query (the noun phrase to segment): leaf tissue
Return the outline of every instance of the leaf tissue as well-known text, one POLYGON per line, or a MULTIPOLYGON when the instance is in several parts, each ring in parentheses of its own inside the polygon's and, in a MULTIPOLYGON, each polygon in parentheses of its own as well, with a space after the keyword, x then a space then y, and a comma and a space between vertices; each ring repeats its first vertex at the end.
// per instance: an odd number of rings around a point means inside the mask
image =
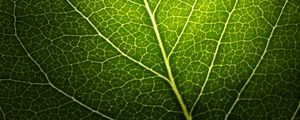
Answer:
POLYGON ((86 120, 112 119, 161 120, 207 120, 225 120, 246 119, 257 120, 272 119, 293 120, 300 119, 300 0, 295 0, 0 0, 0 120, 24 120, 28 119, 41 120, 79 119, 86 120))

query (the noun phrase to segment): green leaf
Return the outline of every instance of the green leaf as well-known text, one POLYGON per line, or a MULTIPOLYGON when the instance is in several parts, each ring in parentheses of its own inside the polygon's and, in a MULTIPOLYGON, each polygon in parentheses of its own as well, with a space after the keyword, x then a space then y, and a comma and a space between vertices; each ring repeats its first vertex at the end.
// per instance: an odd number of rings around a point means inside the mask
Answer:
POLYGON ((300 0, 46 0, 42 1, 34 0, 0 0, 0 119, 90 119, 178 119, 214 119, 300 119, 300 0))

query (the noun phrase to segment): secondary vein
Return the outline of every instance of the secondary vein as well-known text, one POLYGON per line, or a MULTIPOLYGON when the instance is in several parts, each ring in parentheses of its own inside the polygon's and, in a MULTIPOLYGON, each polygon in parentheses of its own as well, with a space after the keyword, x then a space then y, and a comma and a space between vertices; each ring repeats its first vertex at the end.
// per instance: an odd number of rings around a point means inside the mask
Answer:
POLYGON ((122 55, 135 63, 136 63, 146 69, 150 71, 160 77, 167 81, 168 81, 168 78, 167 78, 154 70, 151 68, 150 68, 142 63, 138 61, 126 54, 116 46, 106 37, 102 34, 94 24, 90 21, 88 17, 87 17, 81 12, 68 0, 66 0, 71 7, 85 19, 86 19, 86 20, 94 29, 98 34, 100 36, 106 41, 115 49, 122 55))
POLYGON ((0 105, 0 110, 3 116, 3 119, 6 120, 4 111, 3 110, 1 106, 0 105))
POLYGON ((155 8, 153 11, 154 16, 161 2, 161 0, 159 0, 156 6, 155 7, 155 8))
POLYGON ((51 85, 48 83, 33 83, 19 80, 11 79, 0 79, 0 82, 6 81, 10 81, 14 82, 27 84, 32 85, 51 85))
POLYGON ((13 14, 14 20, 14 28, 15 32, 14 34, 16 38, 20 44, 31 61, 35 62, 34 63, 39 69, 45 77, 51 87, 58 91, 60 93, 71 99, 78 104, 91 111, 106 118, 110 120, 114 120, 112 118, 104 114, 99 112, 100 111, 95 110, 92 108, 86 105, 78 100, 74 97, 71 96, 54 85, 50 80, 47 74, 46 73, 33 57, 31 55, 26 48, 19 37, 17 33, 16 20, 17 22, 16 13, 16 1, 14 1, 14 10, 13 14))
POLYGON ((210 66, 205 80, 202 88, 197 98, 190 111, 190 113, 191 115, 196 105, 200 99, 203 93, 204 89, 206 86, 208 80, 211 74, 212 68, 213 68, 216 57, 221 43, 221 41, 223 38, 226 30, 228 26, 228 24, 232 15, 235 10, 236 6, 238 2, 238 0, 236 0, 235 4, 234 4, 233 8, 230 12, 225 23, 223 30, 217 44, 216 49, 213 56, 212 62, 210 66))
POLYGON ((298 106, 295 111, 292 117, 291 116, 291 120, 294 120, 300 108, 300 100, 298 103, 298 106))
POLYGON ((178 44, 183 34, 184 33, 187 26, 193 13, 195 10, 194 11, 195 7, 195 6, 198 0, 195 0, 193 4, 190 12, 186 22, 185 23, 183 28, 181 32, 176 41, 175 45, 173 46, 171 51, 168 56, 168 59, 170 59, 170 58, 178 44))
POLYGON ((240 96, 245 89, 248 84, 254 75, 256 71, 263 59, 267 51, 270 41, 277 26, 284 10, 288 2, 288 0, 286 0, 286 1, 283 7, 282 8, 280 13, 274 26, 273 27, 269 37, 263 53, 257 64, 253 70, 250 76, 247 80, 246 82, 238 94, 237 98, 236 99, 228 112, 225 117, 225 120, 227 120, 232 111, 239 100, 240 96))

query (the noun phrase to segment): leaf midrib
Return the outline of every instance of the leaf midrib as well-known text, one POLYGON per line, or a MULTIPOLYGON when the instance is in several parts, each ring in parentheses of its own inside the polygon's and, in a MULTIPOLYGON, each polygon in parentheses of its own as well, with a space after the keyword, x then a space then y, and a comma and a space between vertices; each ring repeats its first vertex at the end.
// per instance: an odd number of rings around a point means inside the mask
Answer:
MULTIPOLYGON (((155 32, 156 37, 159 44, 160 49, 164 60, 165 66, 166 67, 169 78, 168 83, 169 83, 171 87, 173 92, 174 92, 179 103, 182 109, 182 111, 184 115, 187 120, 192 120, 192 118, 188 111, 186 106, 179 91, 175 82, 175 80, 173 76, 171 67, 169 58, 166 53, 158 28, 154 14, 151 10, 149 5, 147 1, 148 0, 144 0, 144 3, 147 11, 150 17, 153 27, 153 29, 155 32)), ((158 6, 158 4, 155 8, 155 10, 156 10, 158 6)), ((159 4, 161 2, 157 3, 159 4)))

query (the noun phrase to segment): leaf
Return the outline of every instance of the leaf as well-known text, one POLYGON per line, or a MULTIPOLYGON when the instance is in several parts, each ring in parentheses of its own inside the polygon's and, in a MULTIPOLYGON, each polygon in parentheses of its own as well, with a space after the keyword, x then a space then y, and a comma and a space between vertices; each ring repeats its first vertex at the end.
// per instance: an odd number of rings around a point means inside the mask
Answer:
POLYGON ((265 0, 261 1, 241 0, 119 0, 47 0, 43 1, 25 0, 0 0, 0 112, 0 119, 125 119, 270 119, 300 119, 300 63, 300 14, 299 10, 300 4, 299 0, 265 0))

